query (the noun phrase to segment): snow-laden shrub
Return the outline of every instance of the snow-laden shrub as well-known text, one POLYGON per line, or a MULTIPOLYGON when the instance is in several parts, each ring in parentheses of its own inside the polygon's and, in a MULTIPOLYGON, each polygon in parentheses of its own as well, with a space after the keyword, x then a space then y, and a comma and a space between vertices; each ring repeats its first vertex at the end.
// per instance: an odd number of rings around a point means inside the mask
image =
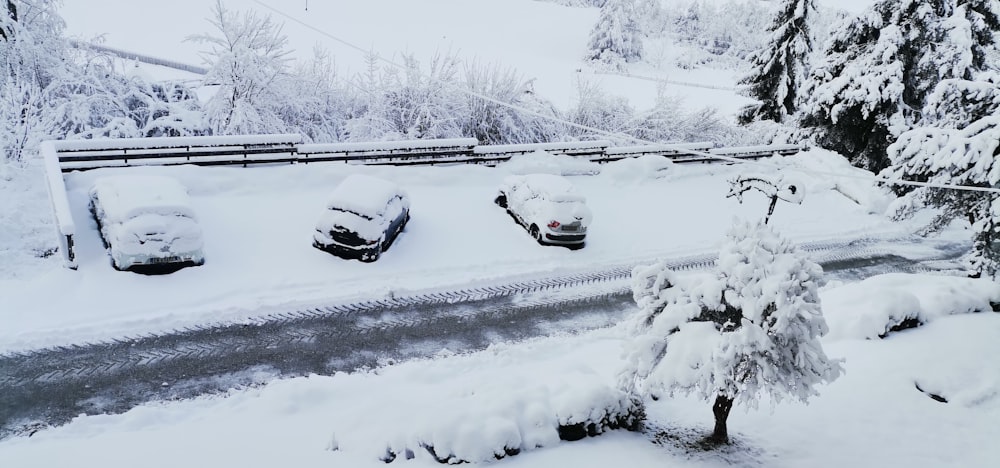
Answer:
POLYGON ((627 365, 619 382, 624 389, 639 395, 694 394, 713 403, 716 423, 711 439, 720 443, 728 440, 726 421, 733 404, 739 402, 753 409, 763 394, 778 402, 787 397, 805 402, 817 393, 815 386, 836 379, 841 373, 840 363, 826 357, 819 340, 827 330, 821 309, 817 287, 823 270, 788 241, 763 223, 739 223, 733 226, 720 253, 714 275, 685 283, 662 263, 636 268, 633 273, 633 294, 640 311, 631 322, 631 339, 626 343, 627 365))
POLYGON ((615 429, 638 430, 643 417, 643 411, 638 402, 625 393, 612 387, 595 385, 522 388, 516 391, 505 391, 502 395, 485 391, 450 400, 446 410, 439 414, 433 426, 423 428, 416 434, 398 434, 387 441, 385 452, 378 456, 386 462, 419 457, 427 454, 440 463, 454 464, 469 462, 485 462, 556 444, 561 440, 576 440, 615 429))
POLYGON ((826 318, 830 329, 828 339, 873 339, 883 337, 896 329, 904 328, 906 323, 915 327, 949 315, 989 311, 1000 302, 1000 284, 992 280, 958 277, 903 274, 888 274, 868 278, 860 282, 827 288, 822 293, 826 318))

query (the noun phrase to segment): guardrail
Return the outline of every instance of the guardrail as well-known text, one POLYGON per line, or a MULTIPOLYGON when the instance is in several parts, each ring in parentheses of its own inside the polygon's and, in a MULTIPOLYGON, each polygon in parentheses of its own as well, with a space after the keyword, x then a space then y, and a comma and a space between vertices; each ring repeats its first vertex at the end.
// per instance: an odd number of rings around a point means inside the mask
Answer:
POLYGON ((718 162, 711 154, 740 159, 756 159, 776 154, 785 155, 797 153, 801 148, 796 145, 776 145, 718 148, 711 142, 702 142, 622 147, 615 147, 607 140, 509 145, 478 145, 478 141, 470 138, 353 143, 303 144, 300 134, 217 136, 45 141, 41 144, 41 153, 45 161, 48 188, 66 267, 77 268, 74 247, 75 227, 70 210, 62 173, 99 168, 188 164, 209 166, 218 165, 239 165, 245 167, 253 165, 325 162, 341 162, 350 164, 407 166, 411 165, 478 164, 494 166, 515 156, 542 151, 553 154, 577 157, 600 163, 647 155, 658 155, 669 158, 677 163, 699 163, 718 162))

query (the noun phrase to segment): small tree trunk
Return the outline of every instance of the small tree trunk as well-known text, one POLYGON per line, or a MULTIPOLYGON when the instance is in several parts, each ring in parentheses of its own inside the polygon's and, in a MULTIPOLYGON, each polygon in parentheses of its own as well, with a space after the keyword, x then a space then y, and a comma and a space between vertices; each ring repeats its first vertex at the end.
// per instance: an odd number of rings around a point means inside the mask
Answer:
POLYGON ((708 438, 712 441, 718 443, 728 443, 727 419, 733 404, 733 399, 722 395, 718 395, 713 406, 713 411, 715 418, 715 425, 713 434, 708 438))

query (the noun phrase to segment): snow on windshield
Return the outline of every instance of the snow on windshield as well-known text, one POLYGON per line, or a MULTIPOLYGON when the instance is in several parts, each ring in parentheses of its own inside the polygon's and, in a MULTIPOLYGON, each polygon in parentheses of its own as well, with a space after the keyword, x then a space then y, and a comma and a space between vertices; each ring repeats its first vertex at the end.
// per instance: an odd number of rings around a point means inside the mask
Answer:
POLYGON ((406 199, 405 192, 394 183, 378 178, 361 174, 352 174, 343 180, 330 195, 327 204, 328 208, 344 211, 371 219, 382 215, 389 201, 396 196, 406 199))
POLYGON ((119 223, 146 214, 155 214, 165 216, 183 216, 196 220, 196 215, 192 207, 185 187, 175 180, 164 176, 111 176, 98 179, 93 186, 90 193, 99 200, 105 214, 105 221, 119 223))

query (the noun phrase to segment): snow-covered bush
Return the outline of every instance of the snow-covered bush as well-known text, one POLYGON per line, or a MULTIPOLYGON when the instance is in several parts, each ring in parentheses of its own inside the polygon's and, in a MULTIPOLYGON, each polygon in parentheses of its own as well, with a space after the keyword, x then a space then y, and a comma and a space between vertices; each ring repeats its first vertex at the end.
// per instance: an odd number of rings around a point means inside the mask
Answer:
POLYGON ((566 134, 565 126, 555 121, 498 104, 498 102, 510 103, 538 114, 555 118, 559 118, 559 112, 552 104, 536 94, 533 88, 533 80, 526 80, 512 69, 504 69, 497 66, 484 66, 473 62, 465 67, 464 86, 470 93, 464 95, 462 114, 459 122, 462 135, 475 138, 482 144, 509 144, 536 143, 553 141, 566 134))
POLYGON ((825 288, 822 292, 826 319, 830 327, 829 339, 873 339, 883 337, 891 332, 902 328, 916 326, 950 315, 992 311, 996 304, 1000 304, 1000 287, 996 281, 947 276, 900 274, 888 274, 868 278, 860 282, 825 288))
MULTIPOLYGON (((398 402, 400 417, 379 431, 385 439, 384 446, 370 445, 382 461, 388 462, 427 457, 446 464, 489 462, 522 452, 555 445, 562 441, 573 441, 617 429, 638 430, 644 417, 641 405, 627 394, 611 385, 593 370, 568 369, 561 376, 569 380, 527 380, 515 373, 505 376, 513 380, 494 385, 465 388, 454 386, 446 390, 445 398, 437 397, 418 406, 408 402, 398 402)), ((374 421, 376 426, 384 421, 374 421)))
POLYGON ((739 222, 733 226, 720 253, 714 277, 702 277, 684 282, 663 263, 638 267, 633 272, 633 295, 640 310, 631 324, 631 339, 627 341, 627 364, 619 382, 628 392, 654 396, 692 393, 714 403, 715 427, 710 440, 721 443, 728 441, 727 418, 734 402, 755 408, 761 395, 768 395, 774 402, 789 397, 805 402, 817 393, 816 385, 836 379, 841 373, 840 363, 827 358, 818 339, 827 331, 817 290, 822 269, 776 232, 764 224, 739 222))

